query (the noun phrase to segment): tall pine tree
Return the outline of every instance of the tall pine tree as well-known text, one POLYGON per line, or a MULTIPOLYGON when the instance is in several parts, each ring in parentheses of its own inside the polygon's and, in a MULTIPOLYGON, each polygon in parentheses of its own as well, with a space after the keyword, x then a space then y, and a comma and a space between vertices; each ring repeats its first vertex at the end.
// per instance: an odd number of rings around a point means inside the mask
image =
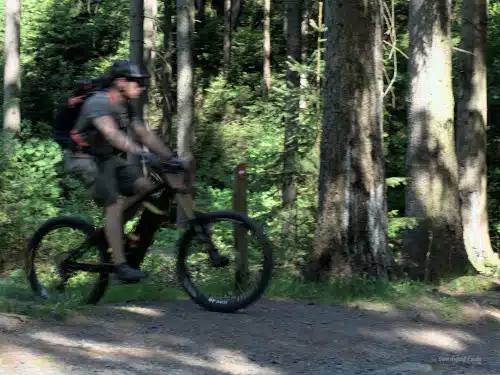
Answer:
POLYGON ((327 0, 325 5, 327 33, 323 98, 323 122, 320 157, 319 198, 319 217, 309 275, 312 279, 329 272, 345 275, 367 275, 382 278, 387 277, 389 263, 392 258, 387 247, 387 215, 382 141, 383 117, 383 78, 382 11, 380 2, 356 0, 327 0))
POLYGON ((451 33, 450 24, 451 2, 447 0, 410 0, 409 27, 410 43, 408 72, 409 76, 408 143, 406 162, 408 180, 405 202, 406 216, 418 218, 419 223, 418 227, 407 231, 405 236, 403 265, 410 276, 417 279, 437 280, 448 275, 463 273, 467 262, 467 257, 464 249, 458 192, 458 172, 454 138, 454 101, 452 87, 451 33))

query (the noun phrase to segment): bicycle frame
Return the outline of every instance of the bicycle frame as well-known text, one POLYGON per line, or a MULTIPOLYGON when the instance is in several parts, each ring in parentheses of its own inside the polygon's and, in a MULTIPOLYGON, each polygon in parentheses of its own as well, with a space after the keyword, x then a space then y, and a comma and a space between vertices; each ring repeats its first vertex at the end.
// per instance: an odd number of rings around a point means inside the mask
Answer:
POLYGON ((132 199, 128 200, 124 209, 124 216, 126 217, 135 211, 136 205, 144 201, 150 196, 165 187, 173 191, 177 201, 181 206, 189 220, 196 218, 194 213, 195 207, 191 194, 189 192, 187 187, 185 187, 180 174, 172 174, 162 173, 162 183, 156 185, 151 189, 146 191, 132 199))
MULTIPOLYGON (((160 173, 162 182, 155 184, 153 188, 146 191, 127 200, 124 210, 124 217, 132 217, 136 211, 137 205, 147 200, 153 194, 165 188, 170 190, 174 195, 177 202, 184 211, 188 222, 195 219, 195 205, 189 190, 185 185, 182 177, 185 172, 175 173, 168 173, 161 171, 157 171, 160 173)), ((63 265, 66 270, 75 270, 91 272, 99 272, 104 271, 110 273, 114 271, 114 265, 110 263, 88 264, 90 263, 77 263, 68 260, 72 258, 81 256, 91 245, 103 246, 107 242, 104 236, 104 229, 100 228, 91 236, 78 248, 70 250, 65 258, 58 264, 63 265)))

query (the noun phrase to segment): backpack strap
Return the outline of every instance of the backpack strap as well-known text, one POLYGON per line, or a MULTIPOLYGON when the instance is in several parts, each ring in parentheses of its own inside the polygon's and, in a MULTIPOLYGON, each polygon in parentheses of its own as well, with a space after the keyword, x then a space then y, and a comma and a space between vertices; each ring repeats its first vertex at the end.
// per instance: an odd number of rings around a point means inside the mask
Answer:
MULTIPOLYGON (((75 144, 80 147, 84 148, 90 146, 76 130, 72 129, 70 132, 70 137, 75 144)), ((73 97, 68 100, 68 105, 76 105, 82 103, 85 99, 91 95, 96 93, 102 90, 96 90, 80 96, 73 97)), ((106 94, 108 98, 110 104, 114 104, 118 102, 120 97, 116 91, 107 89, 109 90, 103 90, 106 94)))
POLYGON ((115 90, 109 90, 109 89, 105 91, 105 92, 108 97, 110 104, 114 105, 115 104, 119 102, 120 96, 115 90))
POLYGON ((71 130, 70 132, 70 136, 71 138, 76 144, 77 145, 81 147, 87 147, 90 145, 86 142, 85 142, 81 135, 76 132, 76 130, 71 130))
POLYGON ((89 95, 87 94, 83 95, 77 96, 76 97, 72 97, 68 99, 67 104, 70 106, 74 106, 78 104, 83 103, 84 99, 89 95))

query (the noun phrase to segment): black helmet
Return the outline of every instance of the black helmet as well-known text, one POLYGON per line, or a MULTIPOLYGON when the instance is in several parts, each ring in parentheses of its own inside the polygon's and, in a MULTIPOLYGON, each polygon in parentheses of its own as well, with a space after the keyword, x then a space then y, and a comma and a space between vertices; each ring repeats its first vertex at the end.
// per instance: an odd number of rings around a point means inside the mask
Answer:
POLYGON ((115 60, 112 64, 107 73, 106 72, 106 77, 110 83, 117 78, 122 77, 131 80, 143 81, 149 78, 148 74, 142 72, 138 65, 128 60, 115 60))

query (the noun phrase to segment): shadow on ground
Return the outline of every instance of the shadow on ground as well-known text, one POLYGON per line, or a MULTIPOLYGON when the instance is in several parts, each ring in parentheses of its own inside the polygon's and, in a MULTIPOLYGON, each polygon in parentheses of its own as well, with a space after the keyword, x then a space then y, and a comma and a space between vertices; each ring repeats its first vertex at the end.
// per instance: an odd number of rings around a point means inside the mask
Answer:
POLYGON ((203 374, 208 375, 241 374, 291 375, 300 374, 372 374, 376 371, 403 363, 415 362, 444 374, 500 373, 498 326, 480 319, 473 325, 461 325, 428 321, 424 315, 417 322, 395 312, 370 311, 288 301, 262 301, 245 311, 234 314, 220 314, 203 311, 189 301, 175 301, 121 305, 105 305, 85 314, 76 314, 66 322, 33 321, 19 325, 1 337, 0 346, 0 373, 34 374, 45 366, 47 374, 135 374, 140 375, 164 373, 173 374, 203 374), (39 368, 34 373, 25 363, 32 365, 36 360, 39 368))

